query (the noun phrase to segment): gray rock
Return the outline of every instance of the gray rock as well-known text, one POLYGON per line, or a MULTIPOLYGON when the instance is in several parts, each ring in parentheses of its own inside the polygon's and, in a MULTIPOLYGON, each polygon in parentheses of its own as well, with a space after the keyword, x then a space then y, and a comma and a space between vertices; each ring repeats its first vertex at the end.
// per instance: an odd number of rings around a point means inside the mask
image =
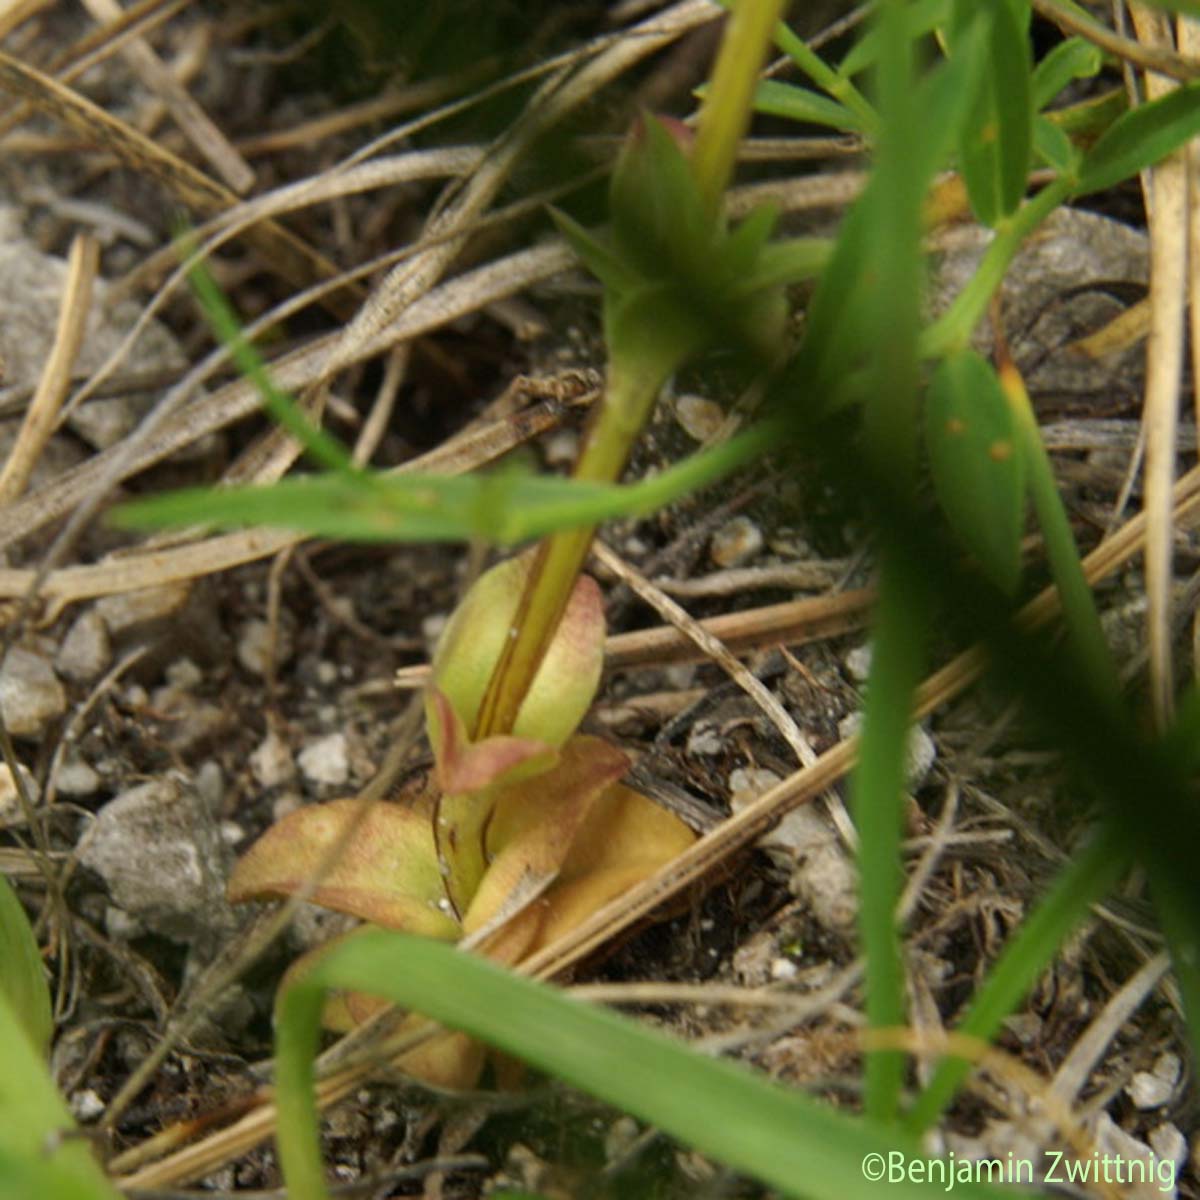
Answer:
POLYGON ((108 596, 98 600, 95 607, 113 637, 138 634, 169 621, 176 616, 188 600, 189 588, 187 583, 179 582, 108 596))
POLYGON ((108 666, 112 658, 112 649, 107 625, 95 607, 89 607, 75 619, 62 642, 55 659, 55 666, 59 673, 73 682, 88 683, 99 677, 108 666))
MULTIPOLYGON (((1064 346, 1100 328, 1129 307, 1115 296, 1120 283, 1144 285, 1148 276, 1148 242, 1146 234, 1123 223, 1083 210, 1064 207, 1056 210, 1026 242, 1007 271, 1001 293, 1004 319, 1015 357, 1030 392, 1034 396, 1094 394, 1113 396, 1140 394, 1145 350, 1137 344, 1097 362, 1061 350, 1064 346)), ((930 308, 934 315, 942 313, 975 271, 994 235, 976 224, 949 230, 935 259, 930 308)), ((991 353, 991 336, 985 316, 974 333, 974 345, 984 354, 991 353)))
POLYGON ((38 737, 49 723, 63 715, 66 709, 66 695, 49 662, 40 655, 19 647, 15 647, 8 652, 0 672, 0 703, 3 709, 4 720, 10 734, 19 737, 38 737))
POLYGON ((216 820, 193 786, 177 774, 172 774, 127 790, 101 808, 92 828, 82 841, 79 852, 82 863, 102 878, 114 903, 137 923, 168 938, 196 946, 210 946, 232 927, 232 915, 224 896, 227 859, 216 820))
MULTIPOLYGON (((5 281, 0 293, 0 356, 6 364, 2 391, 29 389, 36 385, 51 349, 67 272, 65 259, 43 253, 22 231, 17 210, 0 205, 0 278, 5 281)), ((81 372, 94 372, 119 345, 138 319, 142 308, 135 300, 112 304, 106 280, 96 279, 93 285, 93 298, 76 367, 81 372)), ((152 398, 146 394, 128 393, 116 399, 92 400, 75 411, 67 420, 76 433, 101 450, 128 432, 146 410, 152 398)), ((185 353, 164 325, 152 319, 137 340, 122 369, 133 374, 180 370, 188 364, 185 353)))

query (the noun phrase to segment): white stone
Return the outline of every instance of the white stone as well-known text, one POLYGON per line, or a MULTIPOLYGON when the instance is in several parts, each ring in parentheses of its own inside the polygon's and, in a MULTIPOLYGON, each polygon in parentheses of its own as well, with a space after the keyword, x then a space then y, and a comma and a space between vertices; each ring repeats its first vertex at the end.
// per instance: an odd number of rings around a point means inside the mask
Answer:
POLYGON ((714 564, 721 568, 729 568, 741 565, 759 553, 763 549, 764 539, 760 527, 746 516, 736 516, 715 532, 710 542, 709 553, 714 564))
POLYGON ((869 680, 873 650, 872 645, 868 642, 853 648, 845 656, 844 661, 848 674, 855 682, 865 683, 869 680))
MULTIPOLYGON (((13 775, 7 764, 0 763, 0 823, 6 824, 23 822, 24 818, 24 811, 13 775)), ((30 803, 36 808, 39 800, 39 791, 34 776, 23 764, 19 764, 19 775, 30 803)))
POLYGON ((92 1121, 102 1113, 106 1107, 105 1103, 98 1093, 93 1089, 88 1088, 73 1093, 70 1097, 70 1107, 73 1114, 78 1121, 85 1123, 92 1121))
POLYGON ((718 433, 725 419, 725 414, 721 406, 711 400, 695 394, 685 394, 678 397, 675 402, 675 414, 679 425, 691 438, 699 442, 707 441, 718 433))
POLYGON ((1169 1122, 1165 1122, 1150 1130, 1147 1136, 1150 1146, 1161 1160, 1175 1164, 1177 1168, 1182 1168, 1188 1157, 1188 1141, 1178 1127, 1169 1122))
POLYGON ((82 798, 95 794, 101 784, 100 776, 92 767, 82 760, 76 760, 63 763, 56 776, 57 792, 64 797, 82 798))
POLYGON ((275 635, 273 639, 270 625, 262 619, 252 619, 242 624, 236 648, 237 659, 246 670, 264 678, 273 663, 276 668, 287 661, 291 653, 291 641, 281 624, 277 623, 275 635))
POLYGON ((779 981, 793 980, 798 974, 798 966, 791 960, 782 956, 774 959, 770 965, 770 972, 772 979, 779 981))
POLYGON ((9 651, 0 670, 0 699, 5 723, 10 734, 19 737, 35 737, 41 734, 48 724, 62 715, 66 708, 66 695, 49 662, 39 655, 19 647, 15 647, 9 651))
POLYGON ((254 778, 261 787, 272 788, 288 782, 294 777, 296 769, 290 748, 273 728, 250 756, 250 767, 254 778))
POLYGON ((107 626, 95 608, 89 608, 76 618, 62 642, 55 659, 55 666, 60 674, 74 682, 87 683, 97 678, 110 665, 112 650, 107 626))
POLYGON ((736 768, 730 774, 727 781, 730 792, 730 805, 735 813, 754 801, 781 781, 779 776, 774 772, 764 768, 736 768))
POLYGON ((827 929, 848 936, 853 932, 858 913, 858 877, 855 865, 830 821, 811 803, 792 810, 759 841, 762 846, 786 852, 797 863, 789 880, 789 891, 807 905, 817 920, 827 929))
POLYGON ((718 730, 711 724, 699 723, 690 731, 686 747, 687 754, 694 756, 714 756, 721 753, 723 746, 723 742, 718 730))
POLYGON ((169 686, 182 691, 190 690, 198 686, 204 680, 203 671, 190 659, 185 657, 175 660, 165 668, 165 677, 169 686))
MULTIPOLYGON (((936 744, 923 726, 918 724, 910 728, 907 748, 906 785, 911 792, 919 789, 929 774, 937 758, 936 744)), ((838 727, 839 734, 844 740, 861 732, 863 724, 863 712, 857 711, 849 714, 840 721, 838 727)))
POLYGON ((314 783, 332 786, 340 786, 346 783, 349 777, 349 764, 346 739, 344 733, 336 732, 311 743, 299 755, 298 760, 300 768, 306 779, 314 783))
POLYGON ((1135 1107, 1145 1110, 1163 1106, 1170 1098, 1173 1090, 1171 1085, 1148 1072, 1141 1071, 1135 1074, 1125 1090, 1135 1107))
POLYGON ((1138 1071, 1124 1090, 1138 1109, 1151 1109, 1166 1104, 1173 1094, 1182 1070, 1182 1065, 1178 1056, 1168 1050, 1157 1057, 1150 1071, 1138 1071))

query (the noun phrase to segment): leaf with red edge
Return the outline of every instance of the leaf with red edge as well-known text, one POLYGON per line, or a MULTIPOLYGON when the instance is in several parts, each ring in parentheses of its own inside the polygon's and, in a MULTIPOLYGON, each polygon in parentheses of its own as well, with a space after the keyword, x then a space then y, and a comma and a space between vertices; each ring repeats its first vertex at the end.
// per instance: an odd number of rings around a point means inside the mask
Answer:
POLYGON ((343 850, 310 896, 314 903, 389 927, 441 938, 455 938, 459 932, 457 924, 444 910, 446 894, 438 863, 429 811, 426 806, 404 806, 383 802, 372 803, 363 815, 363 801, 351 798, 297 809, 269 828, 236 864, 227 888, 231 902, 292 895, 309 884, 332 846, 353 826, 343 850))
MULTIPOLYGON (((628 770, 629 760, 616 746, 598 738, 578 734, 563 746, 558 762, 549 770, 515 782, 501 784, 492 790, 492 815, 485 831, 487 868, 475 889, 462 923, 468 935, 484 927, 498 915, 520 888, 536 892, 538 887, 555 878, 570 855, 579 829, 584 825, 598 797, 628 770)), ((497 945, 489 943, 489 958, 499 953, 497 945)))
POLYGON ((505 779, 531 774, 548 768, 557 756, 557 750, 546 742, 527 737, 493 736, 474 743, 467 738, 465 728, 447 696, 438 687, 431 687, 426 700, 429 734, 436 758, 438 784, 444 794, 453 796, 481 790, 505 779))

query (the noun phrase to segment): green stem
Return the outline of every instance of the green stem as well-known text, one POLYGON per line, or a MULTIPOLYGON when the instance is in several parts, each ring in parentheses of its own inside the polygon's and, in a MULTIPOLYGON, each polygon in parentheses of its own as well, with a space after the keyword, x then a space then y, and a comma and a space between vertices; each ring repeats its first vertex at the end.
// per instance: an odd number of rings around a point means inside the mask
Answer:
POLYGON ((738 146, 749 124, 759 71, 784 7, 784 0, 740 0, 728 19, 709 88, 702 106, 696 143, 692 156, 693 175, 709 212, 714 215, 719 212, 722 199, 731 177, 738 146))
POLYGON ((990 300, 1027 236, 1061 204, 1071 197, 1073 182, 1065 178, 1056 179, 1020 208, 1008 221, 1001 224, 988 248, 978 269, 947 311, 925 331, 920 341, 920 353, 923 358, 940 358, 967 345, 975 328, 984 315, 990 300))
MULTIPOLYGON (((472 732, 476 739, 510 732, 556 630, 591 544, 597 526, 593 524, 554 535, 540 545, 507 641, 491 677, 472 732)), ((758 72, 783 6, 783 0, 742 0, 731 16, 723 37, 691 160, 693 178, 709 212, 716 218, 735 163, 737 146, 749 122, 758 72)), ((634 360, 612 357, 608 387, 573 477, 588 482, 617 482, 635 441, 649 417, 661 386, 681 361, 665 348, 642 340, 639 345, 652 347, 634 360)))
MULTIPOLYGON (((577 577, 588 554, 596 527, 594 523, 553 534, 539 545, 505 648, 494 670, 480 706, 473 735, 476 739, 510 732, 568 602, 577 577)), ((635 441, 650 414, 666 374, 625 367, 619 360, 612 362, 610 380, 595 423, 588 436, 573 476, 579 482, 612 482, 619 479, 635 441)))
POLYGON ((866 134, 872 137, 877 136, 880 125, 879 115, 849 78, 832 68, 785 24, 780 24, 775 35, 775 42, 811 80, 858 117, 866 134))

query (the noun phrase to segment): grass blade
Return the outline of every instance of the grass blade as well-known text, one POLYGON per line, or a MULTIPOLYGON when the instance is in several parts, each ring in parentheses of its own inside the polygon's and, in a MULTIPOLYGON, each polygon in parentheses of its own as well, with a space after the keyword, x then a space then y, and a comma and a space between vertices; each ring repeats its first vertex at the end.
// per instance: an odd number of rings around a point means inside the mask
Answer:
MULTIPOLYGON (((277 1011, 277 1082, 280 1153, 292 1200, 326 1200, 316 1139, 311 1064, 324 988, 343 987, 379 994, 500 1047, 792 1196, 821 1200, 875 1200, 880 1185, 864 1174, 864 1159, 879 1154, 879 1163, 923 1158, 915 1144, 761 1078, 736 1065, 703 1057, 657 1032, 569 998, 544 985, 517 978, 486 961, 432 941, 382 931, 364 935, 335 949, 308 977, 282 995, 277 1011)), ((929 1196, 928 1186, 906 1179, 889 1182, 889 1194, 912 1199, 929 1196)), ((1012 1195, 967 1182, 954 1184, 964 1197, 1012 1195)))

